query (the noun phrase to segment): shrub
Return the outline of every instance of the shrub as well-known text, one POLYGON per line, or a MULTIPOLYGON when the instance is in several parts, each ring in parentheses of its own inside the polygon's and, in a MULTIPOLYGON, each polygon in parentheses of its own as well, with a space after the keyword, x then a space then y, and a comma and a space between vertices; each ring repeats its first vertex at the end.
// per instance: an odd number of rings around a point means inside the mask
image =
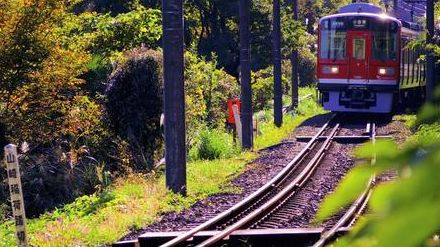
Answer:
POLYGON ((298 69, 300 84, 302 86, 309 86, 315 83, 316 83, 316 63, 317 65, 316 58, 316 54, 312 53, 308 48, 304 48, 300 50, 299 55, 299 71, 298 69))
POLYGON ((221 158, 228 158, 235 154, 239 153, 238 145, 235 145, 230 134, 225 133, 218 130, 205 130, 200 133, 200 142, 196 149, 195 159, 204 159, 211 160, 221 158))
POLYGON ((162 88, 161 69, 162 59, 160 53, 142 48, 139 48, 127 53, 126 60, 120 64, 108 79, 108 86, 106 92, 107 99, 105 105, 113 130, 123 139, 127 141, 131 154, 134 167, 137 170, 151 169, 153 164, 155 151, 162 145, 162 138, 159 126, 160 124, 160 116, 162 112, 162 88))
MULTIPOLYGON (((254 111, 259 111, 271 106, 268 104, 273 101, 274 94, 273 93, 273 68, 274 67, 270 66, 266 68, 252 73, 252 85, 253 105, 254 111)), ((282 83, 283 93, 289 93, 288 89, 289 89, 290 78, 286 78, 283 72, 282 79, 282 83)))
POLYGON ((119 52, 131 50, 136 47, 145 46, 149 48, 155 48, 159 46, 158 42, 162 34, 161 15, 161 11, 157 9, 148 9, 139 4, 135 4, 130 12, 119 14, 113 17, 110 13, 104 14, 98 14, 94 12, 86 12, 77 16, 72 15, 64 19, 65 27, 59 31, 69 38, 64 39, 65 45, 72 46, 82 46, 92 53, 106 56, 110 56, 115 51, 119 52))
POLYGON ((227 99, 239 96, 239 89, 236 79, 221 69, 217 69, 216 57, 213 54, 213 61, 207 61, 203 58, 191 52, 185 52, 185 79, 186 113, 187 144, 190 148, 196 144, 196 139, 199 130, 207 126, 211 128, 223 128, 226 121, 227 113, 227 99))
MULTIPOLYGON (((303 48, 299 50, 299 68, 298 72, 299 76, 299 82, 300 86, 308 86, 312 85, 317 82, 316 77, 316 55, 307 48, 303 48)), ((290 60, 284 60, 282 64, 282 71, 284 76, 288 79, 287 92, 289 92, 291 83, 291 78, 292 72, 290 60)))
POLYGON ((253 110, 258 111, 262 110, 268 106, 269 101, 273 100, 274 95, 273 90, 273 67, 268 67, 268 68, 252 73, 252 94, 253 110))

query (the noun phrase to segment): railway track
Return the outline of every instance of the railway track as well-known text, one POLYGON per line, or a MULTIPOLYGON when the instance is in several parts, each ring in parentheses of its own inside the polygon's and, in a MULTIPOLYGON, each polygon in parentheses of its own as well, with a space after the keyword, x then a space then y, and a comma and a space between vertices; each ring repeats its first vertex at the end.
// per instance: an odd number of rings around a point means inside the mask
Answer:
MULTIPOLYGON (((320 239, 312 247, 321 247, 333 240, 336 235, 337 235, 341 228, 348 228, 352 226, 360 215, 362 214, 366 207, 371 194, 371 189, 373 184, 375 180, 375 176, 371 177, 365 190, 356 200, 346 211, 342 217, 338 220, 336 224, 331 227, 328 231, 324 233, 320 239)), ((376 125, 374 122, 369 124, 370 132, 370 139, 374 146, 376 140, 376 125)), ((371 161, 371 165, 375 165, 376 159, 374 156, 371 161)))
MULTIPOLYGON (((349 227, 364 208, 368 199, 369 192, 367 190, 333 227, 324 233, 322 229, 284 229, 272 230, 276 228, 283 228, 284 222, 288 221, 299 205, 306 203, 297 193, 304 188, 320 164, 329 148, 335 139, 349 140, 350 136, 338 136, 341 126, 336 116, 332 116, 318 131, 314 136, 301 138, 309 140, 304 149, 275 177, 260 189, 229 209, 185 233, 177 232, 165 234, 151 234, 144 236, 143 240, 122 242, 117 243, 113 246, 136 246, 143 242, 150 246, 159 246, 163 247, 188 245, 189 238, 193 240, 190 245, 195 245, 200 247, 218 245, 228 238, 239 238, 244 236, 256 238, 266 235, 270 235, 274 238, 285 236, 306 238, 307 246, 316 242, 316 246, 322 246, 340 232, 343 227, 349 227), (155 243, 154 239, 161 239, 155 243), (270 232, 263 229, 271 229, 270 232), (307 236, 311 237, 308 241, 307 236), (146 240, 150 239, 149 244, 146 240)), ((369 134, 366 139, 376 140, 375 127, 374 123, 367 126, 369 134)), ((352 136, 357 141, 365 139, 358 136, 352 136)))

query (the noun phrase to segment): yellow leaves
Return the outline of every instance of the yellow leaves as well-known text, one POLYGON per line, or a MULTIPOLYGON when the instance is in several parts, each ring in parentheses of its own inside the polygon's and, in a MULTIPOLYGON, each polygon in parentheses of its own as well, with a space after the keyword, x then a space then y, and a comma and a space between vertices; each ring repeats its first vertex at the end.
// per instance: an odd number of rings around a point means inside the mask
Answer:
MULTIPOLYGON (((90 116, 78 114, 75 107, 80 93, 79 85, 85 82, 79 78, 87 70, 86 66, 91 56, 81 49, 70 49, 62 44, 62 33, 58 32, 63 24, 62 20, 66 15, 64 1, 52 0, 41 1, 31 0, 6 0, 0 10, 0 65, 2 69, 0 73, 0 87, 4 88, 0 100, 7 103, 8 108, 2 117, 13 127, 9 134, 12 141, 18 142, 25 140, 39 142, 46 142, 58 137, 63 134, 77 134, 88 130, 96 120, 88 119, 79 125, 79 117, 86 118, 90 116), (71 124, 68 120, 74 120, 71 124)), ((92 111, 97 109, 86 109, 92 111)))
POLYGON ((73 135, 80 136, 91 133, 96 125, 99 124, 102 115, 102 111, 101 106, 91 101, 88 97, 84 96, 76 96, 73 100, 73 104, 69 112, 64 124, 64 133, 73 135))

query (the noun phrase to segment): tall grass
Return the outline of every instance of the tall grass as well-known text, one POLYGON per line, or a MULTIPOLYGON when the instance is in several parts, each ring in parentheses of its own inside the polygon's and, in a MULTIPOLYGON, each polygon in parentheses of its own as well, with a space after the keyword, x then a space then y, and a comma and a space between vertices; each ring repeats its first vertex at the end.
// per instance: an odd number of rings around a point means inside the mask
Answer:
POLYGON ((212 160, 221 158, 223 159, 232 157, 233 155, 237 155, 240 151, 239 146, 235 143, 234 143, 232 135, 223 131, 214 129, 208 129, 201 131, 197 145, 191 149, 189 155, 191 160, 212 160))

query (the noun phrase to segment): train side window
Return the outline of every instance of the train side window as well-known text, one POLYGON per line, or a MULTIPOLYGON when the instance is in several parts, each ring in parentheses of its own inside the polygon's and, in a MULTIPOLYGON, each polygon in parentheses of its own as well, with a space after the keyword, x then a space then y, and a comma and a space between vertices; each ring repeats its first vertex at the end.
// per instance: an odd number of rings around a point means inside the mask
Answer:
POLYGON ((417 49, 416 63, 417 67, 417 83, 421 84, 420 83, 420 82, 422 79, 422 74, 420 70, 421 70, 420 61, 420 50, 417 49))
POLYGON ((353 58, 360 60, 366 59, 365 58, 365 39, 363 38, 354 38, 353 41, 353 46, 352 54, 353 58))
POLYGON ((405 63, 405 70, 404 68, 405 74, 405 84, 408 84, 409 82, 409 55, 410 57, 409 49, 407 48, 405 48, 405 54, 406 52, 405 58, 406 56, 405 63))
POLYGON ((410 84, 412 85, 414 82, 414 72, 415 58, 415 54, 413 49, 410 50, 411 55, 410 66, 411 70, 410 71, 410 84))
POLYGON ((405 53, 403 48, 401 51, 400 71, 400 83, 403 84, 404 76, 404 71, 405 65, 404 67, 405 53))
POLYGON ((321 32, 320 54, 320 58, 323 59, 344 59, 346 55, 345 56, 346 42, 346 32, 342 31, 333 31, 335 30, 327 31, 326 30, 321 32))
POLYGON ((373 34, 373 58, 375 59, 386 60, 395 60, 397 57, 397 37, 396 33, 392 33, 383 31, 375 31, 373 34))

